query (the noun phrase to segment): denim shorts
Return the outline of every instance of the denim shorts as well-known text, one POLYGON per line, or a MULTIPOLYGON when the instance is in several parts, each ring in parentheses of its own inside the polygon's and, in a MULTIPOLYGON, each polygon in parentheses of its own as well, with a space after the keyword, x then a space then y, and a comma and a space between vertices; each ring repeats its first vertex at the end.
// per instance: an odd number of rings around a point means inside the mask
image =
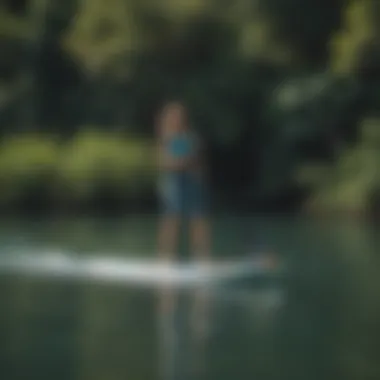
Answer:
POLYGON ((161 206, 161 211, 167 215, 183 215, 191 217, 203 217, 207 211, 207 196, 206 185, 203 179, 191 173, 181 173, 166 173, 162 175, 159 181, 159 195, 161 206))

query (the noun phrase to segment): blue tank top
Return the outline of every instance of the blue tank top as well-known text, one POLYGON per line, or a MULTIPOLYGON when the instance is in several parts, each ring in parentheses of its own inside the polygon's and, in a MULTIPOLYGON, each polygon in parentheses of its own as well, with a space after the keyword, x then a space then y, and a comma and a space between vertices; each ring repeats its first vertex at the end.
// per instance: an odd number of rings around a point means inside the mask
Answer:
MULTIPOLYGON (((164 144, 167 154, 177 159, 185 159, 190 156, 198 153, 198 149, 197 136, 190 132, 188 133, 184 133, 178 134, 167 140, 164 144)), ((192 177, 193 171, 177 171, 171 172, 169 169, 168 173, 172 176, 173 175, 177 178, 187 178, 188 174, 191 173, 191 179, 192 177)))
POLYGON ((168 153, 174 157, 177 158, 184 158, 194 153, 194 141, 190 135, 188 134, 178 134, 178 135, 172 138, 167 142, 166 147, 168 149, 168 153))

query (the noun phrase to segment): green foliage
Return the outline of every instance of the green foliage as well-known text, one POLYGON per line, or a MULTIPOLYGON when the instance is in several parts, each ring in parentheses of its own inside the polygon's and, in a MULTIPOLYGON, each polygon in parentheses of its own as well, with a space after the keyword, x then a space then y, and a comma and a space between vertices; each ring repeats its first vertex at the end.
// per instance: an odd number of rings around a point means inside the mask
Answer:
POLYGON ((297 58, 296 62, 313 67, 323 65, 326 57, 326 43, 332 31, 337 27, 341 5, 340 1, 330 0, 313 0, 306 2, 299 0, 289 0, 285 1, 271 0, 260 0, 259 5, 261 10, 267 18, 272 27, 273 39, 279 41, 278 46, 285 46, 288 51, 297 58))
MULTIPOLYGON (((40 128, 45 131, 53 124, 66 126, 62 116, 70 115, 70 126, 62 132, 75 130, 84 121, 99 125, 99 130, 110 130, 115 125, 152 136, 154 111, 168 97, 184 98, 189 108, 194 126, 199 129, 218 161, 215 176, 233 182, 231 178, 221 174, 227 166, 244 165, 252 172, 245 176, 253 193, 258 183, 262 183, 263 193, 281 194, 285 188, 294 185, 293 173, 305 157, 295 148, 305 141, 327 136, 330 128, 343 118, 350 119, 345 109, 353 90, 334 90, 334 75, 316 74, 314 68, 324 66, 326 42, 329 35, 338 25, 340 1, 316 0, 306 3, 300 0, 261 0, 257 2, 238 0, 221 5, 218 1, 186 0, 182 1, 164 0, 156 2, 145 0, 85 0, 76 3, 77 15, 72 18, 74 3, 35 1, 31 20, 21 19, 15 30, 21 31, 26 24, 28 34, 34 39, 39 36, 41 52, 31 49, 45 58, 35 79, 35 94, 44 93, 35 103, 32 96, 13 106, 24 115, 29 115, 25 109, 34 109, 30 118, 46 120, 40 128), (295 80, 294 92, 283 80, 290 75, 290 67, 298 69, 291 73, 295 80), (66 70, 62 50, 76 63, 66 70), (271 99, 272 89, 284 83, 277 100, 271 99), (60 33, 50 33, 62 26, 60 33), (253 179, 255 171, 261 173, 253 179)), ((154 171, 141 166, 145 152, 153 152, 138 139, 123 139, 117 134, 95 132, 88 129, 78 133, 70 143, 60 147, 53 192, 56 196, 77 199, 89 199, 104 190, 118 197, 128 197, 153 187, 154 171)), ((367 8, 372 1, 349 1, 342 28, 331 43, 331 72, 351 73, 361 48, 377 33, 367 8)))
POLYGON ((379 148, 380 146, 380 121, 375 118, 367 118, 362 121, 360 128, 361 133, 360 134, 360 139, 363 145, 367 147, 368 148, 374 147, 375 148, 379 148))
POLYGON ((19 136, 6 138, 2 143, 0 149, 0 182, 1 186, 0 197, 0 201, 3 205, 9 203, 18 202, 35 189, 47 184, 53 174, 58 158, 58 147, 54 139, 33 134, 29 135, 19 136))
POLYGON ((174 57, 192 59, 207 51, 212 52, 216 46, 223 46, 225 52, 229 51, 231 39, 224 35, 222 39, 211 38, 213 25, 220 24, 229 29, 233 42, 235 56, 240 59, 263 59, 273 63, 292 63, 296 59, 307 56, 306 60, 313 61, 325 43, 335 18, 330 16, 326 23, 326 13, 337 14, 336 4, 331 8, 320 7, 319 3, 312 7, 303 5, 299 0, 294 0, 284 8, 283 2, 273 1, 260 1, 256 5, 244 0, 239 0, 221 7, 218 2, 193 0, 178 1, 166 0, 153 3, 145 1, 129 0, 93 1, 81 1, 77 16, 62 40, 68 52, 75 57, 83 69, 94 75, 107 73, 112 76, 120 70, 132 75, 131 62, 142 54, 152 53, 163 62, 174 57), (298 18, 301 23, 294 23, 295 12, 304 15, 298 18))
MULTIPOLYGON (((373 41, 379 38, 379 31, 377 25, 378 22, 375 16, 376 12, 376 0, 352 0, 347 3, 343 18, 343 27, 333 37, 330 43, 331 68, 333 72, 342 75, 348 75, 360 71, 360 59, 363 54, 363 49, 367 47, 373 41)), ((378 49, 376 46, 370 49, 378 49)))
POLYGON ((317 209, 337 210, 356 210, 362 212, 366 211, 372 205, 370 204, 372 195, 376 193, 380 187, 380 172, 379 168, 380 156, 380 141, 379 137, 380 121, 372 119, 365 119, 362 124, 361 129, 362 140, 353 148, 347 149, 342 152, 337 161, 335 167, 331 169, 331 175, 321 179, 319 183, 314 184, 314 190, 312 196, 312 202, 317 209))
POLYGON ((137 198, 145 192, 150 190, 154 181, 154 171, 152 146, 149 142, 135 138, 125 139, 117 133, 103 133, 84 129, 68 144, 63 148, 62 157, 57 168, 57 183, 60 196, 80 201, 91 200, 100 190, 106 190, 116 197, 124 199, 128 197, 137 198))
POLYGON ((53 197, 58 201, 87 203, 100 191, 106 189, 110 195, 122 199, 138 199, 152 191, 155 183, 155 152, 151 141, 135 137, 126 137, 113 133, 99 133, 87 129, 75 136, 73 140, 63 145, 52 138, 39 135, 27 135, 17 136, 4 140, 0 148, 0 201, 2 205, 16 205, 37 190, 42 191, 48 197, 53 197))
POLYGON ((30 37, 28 33, 28 26, 26 20, 13 16, 9 12, 5 11, 0 8, 0 36, 3 38, 12 38, 10 39, 26 38, 30 37))
POLYGON ((95 0, 93 1, 83 1, 78 11, 78 14, 71 26, 64 37, 63 41, 66 48, 77 60, 88 73, 92 75, 104 74, 105 71, 112 72, 116 67, 120 70, 127 70, 125 59, 125 55, 130 53, 141 47, 142 41, 140 40, 141 34, 132 9, 131 8, 131 1, 117 0, 111 0, 106 2, 102 0, 95 0))
POLYGON ((296 181, 302 186, 312 187, 317 185, 328 178, 331 174, 331 169, 328 165, 324 164, 306 164, 299 167, 295 174, 296 181))

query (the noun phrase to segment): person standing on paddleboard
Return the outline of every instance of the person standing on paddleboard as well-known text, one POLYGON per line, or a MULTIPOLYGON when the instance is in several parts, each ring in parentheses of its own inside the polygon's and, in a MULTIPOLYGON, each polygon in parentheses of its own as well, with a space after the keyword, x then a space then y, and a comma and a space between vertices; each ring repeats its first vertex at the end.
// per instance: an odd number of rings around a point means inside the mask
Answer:
POLYGON ((158 246, 159 254, 163 259, 172 260, 177 252, 181 222, 187 217, 190 221, 190 232, 191 250, 197 260, 206 260, 210 253, 210 236, 207 214, 207 196, 204 167, 201 151, 201 141, 190 126, 184 105, 179 102, 170 102, 161 110, 157 122, 158 162, 159 168, 158 191, 162 210, 162 214, 159 227, 158 246))

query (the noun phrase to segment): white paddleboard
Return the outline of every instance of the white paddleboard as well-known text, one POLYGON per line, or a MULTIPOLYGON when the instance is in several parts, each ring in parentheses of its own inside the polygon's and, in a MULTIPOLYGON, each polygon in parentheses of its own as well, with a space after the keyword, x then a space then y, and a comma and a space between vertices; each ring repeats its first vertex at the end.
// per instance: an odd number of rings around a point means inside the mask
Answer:
POLYGON ((141 260, 122 257, 100 256, 78 256, 57 252, 48 252, 44 253, 16 253, 0 255, 0 273, 7 274, 20 274, 38 276, 85 279, 118 283, 147 285, 174 284, 180 286, 190 286, 200 284, 220 282, 233 279, 273 273, 273 263, 267 260, 249 258, 244 260, 206 263, 167 263, 156 260, 141 260))

